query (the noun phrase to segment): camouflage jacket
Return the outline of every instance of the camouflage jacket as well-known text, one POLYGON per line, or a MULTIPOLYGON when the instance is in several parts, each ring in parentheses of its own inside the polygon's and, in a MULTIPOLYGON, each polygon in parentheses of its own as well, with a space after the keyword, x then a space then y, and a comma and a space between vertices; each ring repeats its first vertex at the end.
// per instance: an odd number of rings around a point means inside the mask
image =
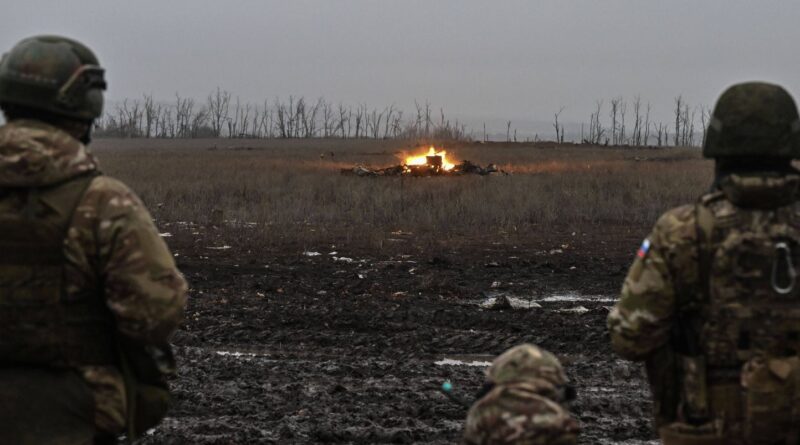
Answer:
MULTIPOLYGON (((157 230, 150 215, 138 197, 121 182, 106 176, 97 176, 91 183, 80 201, 68 230, 65 248, 67 263, 65 273, 65 292, 69 295, 88 289, 101 289, 121 335, 144 344, 165 344, 181 322, 186 301, 187 284, 176 267, 172 256, 157 230)), ((29 187, 53 185, 98 168, 97 162, 84 145, 64 131, 41 122, 29 120, 17 120, 0 127, 0 192, 3 187, 29 187)), ((117 368, 108 366, 95 366, 79 369, 95 396, 95 420, 99 429, 116 434, 124 428, 126 415, 125 390, 121 374, 117 368)), ((10 205, 0 193, 0 211, 10 205)))
MULTIPOLYGON (((698 241, 697 214, 696 205, 685 205, 666 212, 659 220, 640 248, 624 282, 620 299, 609 315, 607 321, 614 350, 621 356, 633 360, 645 360, 668 343, 680 312, 688 309, 697 310, 702 314, 705 297, 699 282, 700 269, 699 265, 700 247, 698 241)), ((723 208, 722 213, 732 213, 740 205, 750 207, 757 203, 764 207, 788 205, 795 199, 799 178, 795 175, 778 177, 746 176, 730 175, 721 184, 721 189, 700 199, 707 201, 716 199, 723 208)))
POLYGON ((519 445, 576 444, 579 430, 577 421, 560 405, 553 401, 555 394, 555 388, 547 382, 539 381, 502 385, 498 385, 473 405, 469 411, 464 434, 464 444, 471 445, 515 444, 519 445))

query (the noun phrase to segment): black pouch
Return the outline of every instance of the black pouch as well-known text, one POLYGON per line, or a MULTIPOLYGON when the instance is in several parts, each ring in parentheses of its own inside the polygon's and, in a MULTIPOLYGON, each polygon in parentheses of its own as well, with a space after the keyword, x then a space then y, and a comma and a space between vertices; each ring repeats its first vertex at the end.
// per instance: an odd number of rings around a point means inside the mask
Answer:
POLYGON ((129 439, 134 440, 140 437, 148 430, 156 426, 165 416, 172 404, 172 399, 167 382, 167 376, 174 374, 175 370, 175 363, 172 351, 169 345, 157 347, 149 346, 145 347, 121 341, 121 362, 128 395, 128 414, 127 425, 129 439))

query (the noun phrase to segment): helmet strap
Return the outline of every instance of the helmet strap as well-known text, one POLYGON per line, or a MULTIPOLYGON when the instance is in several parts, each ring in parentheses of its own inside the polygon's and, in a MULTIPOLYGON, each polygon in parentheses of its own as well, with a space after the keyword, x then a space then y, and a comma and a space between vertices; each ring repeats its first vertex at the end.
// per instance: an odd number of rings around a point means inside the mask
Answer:
POLYGON ((714 181, 711 187, 712 191, 718 190, 720 182, 727 176, 734 174, 740 174, 775 173, 787 175, 790 174, 798 174, 798 172, 792 165, 792 158, 761 157, 757 158, 747 157, 733 157, 731 158, 717 158, 715 161, 715 172, 714 181))

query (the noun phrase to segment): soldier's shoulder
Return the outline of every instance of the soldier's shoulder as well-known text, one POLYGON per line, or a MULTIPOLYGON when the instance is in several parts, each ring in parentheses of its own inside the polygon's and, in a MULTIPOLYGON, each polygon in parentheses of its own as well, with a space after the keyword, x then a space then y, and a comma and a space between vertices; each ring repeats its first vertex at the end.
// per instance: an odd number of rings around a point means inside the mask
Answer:
POLYGON ((78 210, 87 216, 103 219, 114 219, 128 215, 134 215, 146 210, 143 203, 133 190, 121 181, 109 176, 101 175, 94 178, 89 185, 80 204, 78 210))
POLYGON ((92 180, 86 192, 86 200, 99 205, 126 206, 137 206, 141 205, 140 199, 132 189, 120 180, 106 175, 99 175, 92 180))
POLYGON ((697 237, 696 220, 696 205, 692 204, 687 204, 669 210, 663 214, 657 221, 653 229, 652 237, 652 241, 664 247, 668 247, 688 243, 693 243, 697 237))

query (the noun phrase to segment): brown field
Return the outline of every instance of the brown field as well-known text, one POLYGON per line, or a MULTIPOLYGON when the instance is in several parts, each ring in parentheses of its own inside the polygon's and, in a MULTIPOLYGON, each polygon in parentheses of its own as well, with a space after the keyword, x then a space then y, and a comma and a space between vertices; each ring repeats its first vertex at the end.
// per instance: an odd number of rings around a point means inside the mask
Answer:
POLYGON ((447 148, 451 158, 485 164, 496 163, 511 176, 440 178, 361 178, 340 176, 339 169, 359 164, 383 166, 398 164, 404 153, 420 151, 413 143, 396 141, 348 140, 128 140, 100 139, 95 145, 105 171, 132 184, 160 221, 207 223, 213 209, 221 209, 231 231, 254 224, 266 229, 246 232, 250 243, 257 241, 259 246, 279 248, 286 243, 314 244, 341 241, 380 249, 398 231, 411 232, 419 242, 442 241, 448 243, 479 238, 520 242, 532 233, 553 228, 582 232, 598 226, 642 226, 650 224, 665 209, 695 199, 700 191, 708 187, 711 164, 699 158, 698 149, 644 149, 562 146, 547 144, 464 144, 447 148))
POLYGON ((381 167, 396 164, 402 153, 416 150, 412 142, 362 140, 98 140, 94 145, 105 171, 129 183, 147 203, 192 285, 187 321, 174 339, 181 370, 173 384, 178 402, 168 418, 143 443, 247 444, 252 443, 456 443, 467 410, 436 391, 448 379, 465 401, 482 385, 481 366, 436 365, 444 358, 483 362, 518 342, 536 342, 562 357, 580 396, 571 408, 583 425, 582 444, 647 443, 655 437, 648 419, 650 404, 641 368, 614 358, 603 323, 637 245, 660 213, 677 204, 693 201, 710 184, 711 164, 700 159, 697 149, 642 149, 526 144, 466 144, 446 147, 451 158, 498 164, 509 176, 420 178, 362 178, 341 176, 338 169, 360 163, 381 167), (518 303, 513 308, 485 309, 478 304, 496 296, 508 296, 518 303), (223 211, 223 224, 211 225, 214 209, 223 211))

